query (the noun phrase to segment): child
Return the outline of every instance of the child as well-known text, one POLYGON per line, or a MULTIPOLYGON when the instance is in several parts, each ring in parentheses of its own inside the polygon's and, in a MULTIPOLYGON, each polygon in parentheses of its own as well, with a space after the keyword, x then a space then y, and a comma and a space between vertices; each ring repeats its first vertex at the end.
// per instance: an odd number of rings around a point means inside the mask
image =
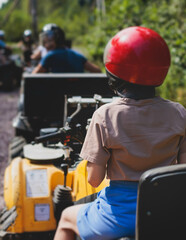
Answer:
POLYGON ((116 100, 112 103, 106 104, 95 111, 80 154, 82 158, 88 160, 87 168, 88 174, 88 181, 93 187, 97 187, 102 181, 106 175, 110 181, 110 185, 98 193, 97 199, 93 202, 82 205, 76 205, 68 208, 63 211, 54 240, 60 240, 75 239, 74 233, 79 234, 82 240, 97 240, 116 239, 122 237, 135 235, 135 222, 138 182, 141 175, 147 170, 152 168, 180 163, 186 163, 186 111, 184 107, 178 103, 166 100, 155 96, 155 88, 163 83, 170 65, 170 55, 169 50, 165 42, 160 35, 150 29, 142 27, 130 27, 121 31, 110 40, 106 47, 104 55, 104 61, 106 70, 109 80, 109 85, 121 98, 116 100))

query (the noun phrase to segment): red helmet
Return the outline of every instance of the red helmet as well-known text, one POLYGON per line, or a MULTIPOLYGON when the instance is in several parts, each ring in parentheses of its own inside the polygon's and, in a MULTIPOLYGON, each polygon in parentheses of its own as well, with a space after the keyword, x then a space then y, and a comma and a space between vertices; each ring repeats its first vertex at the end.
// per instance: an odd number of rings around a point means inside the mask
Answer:
POLYGON ((122 30, 115 35, 108 43, 105 49, 104 56, 104 61, 106 69, 110 74, 118 78, 126 81, 132 83, 147 86, 158 86, 162 84, 167 74, 170 64, 170 53, 167 45, 163 38, 159 34, 152 30, 144 27, 140 27, 130 27, 122 30))

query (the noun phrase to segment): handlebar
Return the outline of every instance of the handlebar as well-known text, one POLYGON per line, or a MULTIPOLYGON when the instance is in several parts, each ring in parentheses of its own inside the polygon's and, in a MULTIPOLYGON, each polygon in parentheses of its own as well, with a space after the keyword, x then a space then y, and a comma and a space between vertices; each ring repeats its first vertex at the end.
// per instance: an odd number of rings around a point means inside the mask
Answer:
POLYGON ((66 127, 60 128, 57 132, 48 134, 47 135, 41 136, 35 138, 33 144, 36 143, 41 143, 46 142, 50 140, 54 140, 63 141, 67 138, 65 137, 71 133, 71 128, 67 126, 66 127))

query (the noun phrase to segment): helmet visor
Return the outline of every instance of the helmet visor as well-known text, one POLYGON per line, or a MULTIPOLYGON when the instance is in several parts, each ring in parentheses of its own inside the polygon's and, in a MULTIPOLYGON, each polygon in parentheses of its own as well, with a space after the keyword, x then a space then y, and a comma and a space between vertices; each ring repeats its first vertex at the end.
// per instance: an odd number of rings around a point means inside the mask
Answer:
POLYGON ((40 33, 39 38, 40 44, 44 46, 46 43, 47 42, 55 40, 54 34, 53 31, 48 31, 40 33))

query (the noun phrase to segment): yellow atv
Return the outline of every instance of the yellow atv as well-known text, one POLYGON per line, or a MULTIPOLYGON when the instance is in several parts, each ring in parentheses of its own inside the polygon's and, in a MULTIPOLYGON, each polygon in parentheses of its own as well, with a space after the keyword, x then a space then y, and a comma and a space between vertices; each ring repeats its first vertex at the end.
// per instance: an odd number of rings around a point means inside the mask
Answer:
POLYGON ((90 200, 93 200, 95 194, 109 183, 105 179, 102 184, 96 189, 87 183, 86 161, 78 158, 69 147, 59 143, 57 144, 50 144, 46 146, 39 144, 32 145, 30 144, 24 146, 24 158, 20 157, 15 158, 7 168, 5 172, 4 187, 4 198, 7 209, 1 217, 2 226, 1 227, 3 231, 6 231, 6 235, 14 235, 21 237, 22 234, 24 239, 35 239, 40 236, 46 239, 52 239, 62 210, 82 198, 91 195, 90 200))

